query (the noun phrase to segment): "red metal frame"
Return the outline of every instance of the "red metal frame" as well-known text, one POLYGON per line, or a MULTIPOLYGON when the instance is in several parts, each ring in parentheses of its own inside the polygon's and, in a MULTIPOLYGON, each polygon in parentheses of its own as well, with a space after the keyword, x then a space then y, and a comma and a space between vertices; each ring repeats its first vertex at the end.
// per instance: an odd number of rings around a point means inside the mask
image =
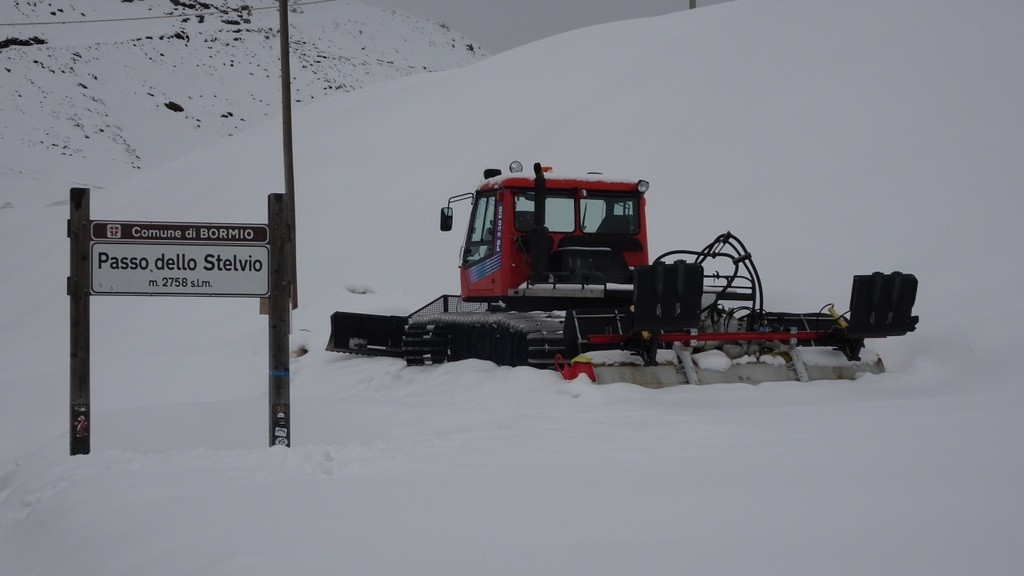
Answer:
MULTIPOLYGON (((714 341, 718 342, 769 341, 779 340, 784 341, 795 340, 799 342, 807 342, 827 339, 833 332, 826 330, 817 331, 785 331, 763 332, 750 331, 740 332, 709 332, 692 334, 686 333, 673 333, 651 334, 660 342, 703 342, 714 341)), ((599 345, 619 345, 627 343, 630 339, 631 335, 615 334, 597 334, 586 337, 589 343, 599 345)))

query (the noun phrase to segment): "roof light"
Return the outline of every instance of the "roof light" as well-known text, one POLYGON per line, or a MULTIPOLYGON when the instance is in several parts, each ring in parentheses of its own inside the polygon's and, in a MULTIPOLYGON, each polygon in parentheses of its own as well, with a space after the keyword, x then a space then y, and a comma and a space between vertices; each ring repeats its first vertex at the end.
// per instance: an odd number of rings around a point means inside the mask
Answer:
POLYGON ((638 192, 642 194, 646 193, 649 188, 649 182, 645 180, 638 180, 636 187, 638 192))
POLYGON ((509 171, 512 173, 517 173, 522 172, 523 166, 521 162, 517 161, 513 161, 509 166, 509 171))

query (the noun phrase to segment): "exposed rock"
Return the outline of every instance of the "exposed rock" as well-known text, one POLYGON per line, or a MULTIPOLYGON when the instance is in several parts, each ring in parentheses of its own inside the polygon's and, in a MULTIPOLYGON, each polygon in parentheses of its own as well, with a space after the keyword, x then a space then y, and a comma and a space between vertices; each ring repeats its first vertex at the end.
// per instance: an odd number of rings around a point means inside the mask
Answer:
POLYGON ((27 46, 42 45, 47 43, 46 40, 37 36, 34 36, 29 38, 25 38, 9 37, 3 40, 0 40, 0 49, 4 49, 13 46, 27 46))

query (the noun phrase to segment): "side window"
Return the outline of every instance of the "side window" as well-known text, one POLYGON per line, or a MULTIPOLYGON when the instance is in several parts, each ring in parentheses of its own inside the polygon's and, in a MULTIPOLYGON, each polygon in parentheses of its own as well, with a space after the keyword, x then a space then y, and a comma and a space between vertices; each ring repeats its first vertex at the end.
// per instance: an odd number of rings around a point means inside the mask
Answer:
POLYGON ((494 193, 486 195, 478 195, 473 208, 463 256, 463 265, 468 266, 491 255, 494 250, 494 220, 496 200, 494 193))
POLYGON ((637 199, 629 197, 599 196, 595 195, 581 200, 581 227, 584 233, 617 234, 635 234, 639 232, 639 221, 637 215, 637 199))

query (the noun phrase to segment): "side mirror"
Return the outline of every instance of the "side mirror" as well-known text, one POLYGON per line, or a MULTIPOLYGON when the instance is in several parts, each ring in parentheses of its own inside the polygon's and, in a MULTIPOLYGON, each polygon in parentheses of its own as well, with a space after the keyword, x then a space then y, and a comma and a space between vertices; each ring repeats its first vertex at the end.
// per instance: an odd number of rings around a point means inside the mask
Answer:
POLYGON ((449 206, 441 208, 440 221, 440 230, 444 232, 451 231, 453 227, 453 209, 449 206))

